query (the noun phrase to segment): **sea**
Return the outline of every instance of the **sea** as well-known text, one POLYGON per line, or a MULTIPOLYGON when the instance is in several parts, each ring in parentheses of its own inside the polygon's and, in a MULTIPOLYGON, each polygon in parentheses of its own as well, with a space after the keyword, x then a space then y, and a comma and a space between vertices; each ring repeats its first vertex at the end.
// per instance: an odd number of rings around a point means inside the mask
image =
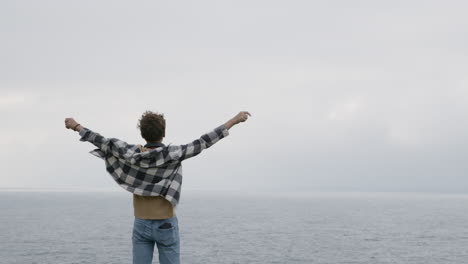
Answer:
MULTIPOLYGON (((284 263, 371 264, 385 263, 426 264, 468 264, 468 194, 388 193, 247 193, 231 191, 221 192, 192 190, 183 192, 176 212, 179 222, 182 263, 199 264, 219 263, 226 264, 284 263)), ((123 190, 119 192, 93 191, 72 191, 2 190, 0 194, 0 263, 5 264, 132 263, 132 250, 131 237, 134 218, 131 194, 123 190)), ((153 263, 158 263, 156 249, 153 263)))

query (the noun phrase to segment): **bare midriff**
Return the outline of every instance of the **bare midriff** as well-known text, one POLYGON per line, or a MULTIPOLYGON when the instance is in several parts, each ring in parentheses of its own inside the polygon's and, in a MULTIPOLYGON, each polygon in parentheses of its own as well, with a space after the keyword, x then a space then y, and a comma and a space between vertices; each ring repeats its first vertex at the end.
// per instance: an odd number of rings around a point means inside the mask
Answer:
POLYGON ((145 219, 168 219, 174 216, 174 209, 172 204, 167 200, 161 196, 140 196, 134 194, 133 196, 134 216, 138 218, 145 219))

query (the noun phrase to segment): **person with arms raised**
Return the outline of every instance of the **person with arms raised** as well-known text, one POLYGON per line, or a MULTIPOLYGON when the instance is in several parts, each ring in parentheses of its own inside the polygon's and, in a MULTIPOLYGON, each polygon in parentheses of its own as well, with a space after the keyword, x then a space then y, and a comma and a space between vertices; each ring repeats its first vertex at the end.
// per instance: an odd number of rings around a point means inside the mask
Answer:
POLYGON ((115 138, 106 138, 79 123, 73 118, 65 118, 65 128, 79 132, 80 140, 89 142, 98 147, 90 153, 104 160, 107 171, 118 185, 133 194, 134 220, 132 236, 133 254, 133 264, 152 264, 154 245, 158 247, 159 259, 160 264, 180 264, 180 246, 178 220, 174 210, 180 199, 182 179, 182 161, 197 155, 229 134, 229 129, 238 124, 247 120, 251 113, 244 111, 240 112, 223 124, 190 143, 182 145, 166 145, 161 142, 165 136, 166 121, 163 114, 147 111, 140 117, 138 126, 142 137, 146 141, 146 145, 133 145, 115 138))

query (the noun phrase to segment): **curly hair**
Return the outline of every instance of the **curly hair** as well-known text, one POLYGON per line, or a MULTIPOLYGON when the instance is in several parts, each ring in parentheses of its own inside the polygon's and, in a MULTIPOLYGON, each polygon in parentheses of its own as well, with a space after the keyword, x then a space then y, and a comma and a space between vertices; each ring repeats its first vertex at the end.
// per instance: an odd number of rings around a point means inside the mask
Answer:
POLYGON ((157 113, 150 111, 145 111, 140 118, 137 126, 141 132, 141 136, 148 142, 157 142, 161 140, 165 136, 165 132, 166 122, 163 114, 157 113))

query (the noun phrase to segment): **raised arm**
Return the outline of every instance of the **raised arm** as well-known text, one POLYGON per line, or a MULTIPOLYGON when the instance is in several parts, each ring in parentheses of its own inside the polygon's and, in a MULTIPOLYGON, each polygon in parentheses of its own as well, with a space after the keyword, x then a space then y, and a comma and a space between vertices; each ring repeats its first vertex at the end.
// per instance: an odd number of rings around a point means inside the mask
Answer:
POLYGON ((230 134, 229 133, 228 130, 233 127, 233 126, 246 121, 250 115, 250 112, 242 111, 222 125, 219 126, 213 130, 203 135, 198 139, 195 140, 188 144, 183 145, 169 146, 170 158, 181 161, 195 156, 205 149, 210 147, 221 139, 230 134))
POLYGON ((79 132, 80 136, 81 136, 80 141, 87 141, 91 143, 100 149, 104 153, 112 153, 116 156, 122 155, 126 153, 129 147, 133 147, 133 145, 130 145, 125 142, 115 138, 106 138, 101 135, 86 128, 77 122, 72 118, 65 118, 65 125, 67 129, 71 129, 75 131, 79 132))

